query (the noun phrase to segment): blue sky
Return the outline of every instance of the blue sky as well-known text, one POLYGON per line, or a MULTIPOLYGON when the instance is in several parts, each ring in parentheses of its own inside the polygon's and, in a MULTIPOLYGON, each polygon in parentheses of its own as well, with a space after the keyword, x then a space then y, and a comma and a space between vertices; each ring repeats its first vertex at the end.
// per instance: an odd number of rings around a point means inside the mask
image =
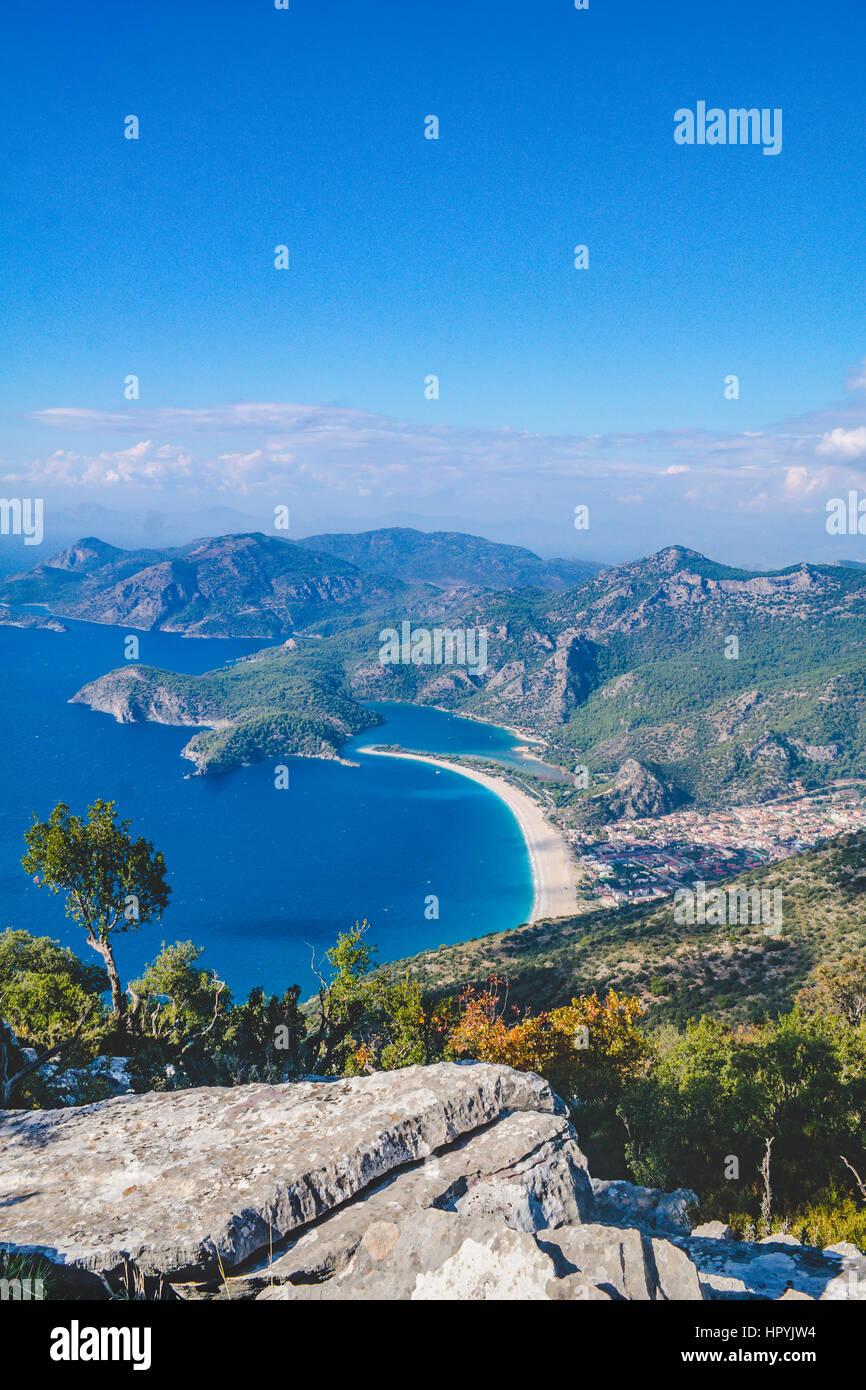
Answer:
POLYGON ((450 524, 558 550, 617 560, 678 539, 736 563, 770 564, 838 554, 823 527, 824 499, 859 481, 866 459, 864 265, 866 8, 857 0, 690 4, 595 0, 582 12, 569 0, 444 0, 440 4, 298 0, 279 12, 270 0, 195 0, 139 6, 10 1, 6 8, 1 98, 4 249, 0 297, 0 471, 4 493, 40 491, 56 510, 93 502, 116 509, 191 511, 216 504, 258 517, 287 501, 301 531, 391 523, 450 524), (673 141, 674 111, 703 100, 711 105, 782 108, 784 144, 776 158, 753 146, 680 147, 673 141), (574 533, 573 504, 591 505, 591 531, 574 533), (575 244, 590 246, 590 270, 574 270, 575 244), (140 117, 140 140, 123 139, 124 116, 140 117), (274 270, 274 246, 289 245, 290 270, 274 270), (440 117, 440 140, 424 140, 426 115, 440 117), (127 374, 140 377, 140 399, 123 399, 127 374), (727 375, 740 377, 739 400, 724 398, 727 375), (428 374, 440 378, 439 400, 423 395, 428 374))

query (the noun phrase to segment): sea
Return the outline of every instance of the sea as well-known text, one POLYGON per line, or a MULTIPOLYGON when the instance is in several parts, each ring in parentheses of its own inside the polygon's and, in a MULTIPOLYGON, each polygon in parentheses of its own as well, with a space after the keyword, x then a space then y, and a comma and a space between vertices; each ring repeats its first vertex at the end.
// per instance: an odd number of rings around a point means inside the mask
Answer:
MULTIPOLYGON (((272 761, 222 775, 197 776, 180 751, 194 731, 151 724, 119 724, 113 718, 67 702, 83 684, 124 663, 124 629, 65 620, 67 632, 0 626, 0 716, 4 733, 0 785, 0 930, 10 927, 53 938, 96 963, 80 927, 65 915, 63 899, 32 883, 21 867, 25 830, 35 817, 45 819, 59 800, 81 814, 96 797, 115 801, 120 815, 164 853, 173 896, 161 920, 117 937, 116 956, 123 979, 135 979, 165 943, 191 940, 203 950, 198 964, 223 978, 237 1000, 256 985, 276 994, 297 982, 306 996, 316 984, 310 961, 321 963, 340 932, 365 919, 380 963, 516 926, 530 914, 534 888, 525 843, 510 809, 491 791, 448 769, 358 753, 358 745, 394 743, 419 752, 472 754, 514 765, 520 763, 519 739, 508 730, 423 707, 385 702, 374 706, 387 722, 357 737, 342 754, 358 766, 310 759, 288 759, 289 786, 278 790, 272 761)), ((262 647, 261 641, 202 640, 161 633, 139 633, 141 663, 196 674, 231 663, 262 647)))

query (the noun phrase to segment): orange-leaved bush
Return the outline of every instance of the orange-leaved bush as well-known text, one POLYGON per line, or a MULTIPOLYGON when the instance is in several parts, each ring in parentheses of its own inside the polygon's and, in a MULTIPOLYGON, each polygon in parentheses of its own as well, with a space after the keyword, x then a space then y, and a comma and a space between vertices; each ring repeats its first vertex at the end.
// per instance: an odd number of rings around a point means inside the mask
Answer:
POLYGON ((505 1064, 520 1070, 531 1070, 544 1077, 565 1100, 578 1103, 607 1102, 618 1098, 627 1082, 644 1070, 651 1052, 636 1022, 644 1012, 637 998, 617 994, 612 988, 603 1000, 596 993, 571 1000, 571 1004, 535 1015, 528 1013, 506 1022, 507 1005, 501 991, 505 982, 495 976, 483 990, 468 989, 460 998, 460 1016, 449 1040, 448 1051, 452 1056, 505 1064))

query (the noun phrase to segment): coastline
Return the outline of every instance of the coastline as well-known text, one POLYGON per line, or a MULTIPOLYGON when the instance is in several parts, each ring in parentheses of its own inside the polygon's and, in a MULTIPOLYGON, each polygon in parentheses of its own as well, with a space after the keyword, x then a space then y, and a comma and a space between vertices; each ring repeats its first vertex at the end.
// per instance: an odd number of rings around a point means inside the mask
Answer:
MULTIPOLYGON (((522 739, 528 744, 534 743, 544 747, 548 746, 549 740, 528 730, 511 725, 498 723, 471 712, 453 710, 443 706, 434 705, 430 707, 444 714, 482 724, 488 727, 502 729, 511 734, 522 739)), ((397 702, 398 703, 415 704, 411 701, 397 702)), ((418 705, 419 709, 425 707, 418 705)))
POLYGON ((449 717, 479 724, 487 728, 502 730, 521 740, 509 751, 519 754, 523 761, 540 763, 556 771, 562 771, 557 764, 544 763, 544 757, 534 751, 533 744, 542 749, 548 748, 550 743, 549 739, 524 728, 513 725, 500 723, 471 712, 450 709, 444 706, 423 704, 412 700, 389 700, 361 701, 362 705, 371 705, 392 704, 409 708, 419 709, 430 708, 449 717))
POLYGON ((529 796, 506 781, 462 764, 454 763, 427 754, 391 751, 369 747, 357 747, 355 753, 412 760, 428 764, 440 770, 450 771, 480 783, 506 803, 517 821, 527 847, 534 886, 534 897, 529 922, 577 915, 577 869, 563 836, 547 820, 542 809, 529 796))

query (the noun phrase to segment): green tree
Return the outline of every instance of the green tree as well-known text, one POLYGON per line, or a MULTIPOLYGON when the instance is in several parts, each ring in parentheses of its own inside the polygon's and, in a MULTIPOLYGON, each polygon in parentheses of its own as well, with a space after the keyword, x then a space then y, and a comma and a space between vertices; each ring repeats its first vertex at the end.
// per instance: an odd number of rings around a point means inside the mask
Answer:
POLYGON ((363 940, 370 925, 366 920, 338 936, 337 944, 325 953, 330 971, 329 979, 318 970, 313 959, 312 968, 320 983, 318 994, 319 1014, 317 1025, 307 1039, 305 1049, 310 1071, 327 1073, 349 1054, 352 1032, 362 1021, 368 1004, 369 982, 364 978, 371 970, 375 949, 363 940))
POLYGON ((228 1015, 223 1046, 229 1059, 231 1075, 235 1083, 258 1077, 296 1077, 302 1070, 302 1045, 306 1032, 306 1023, 299 1007, 301 986, 291 985, 281 997, 267 995, 261 986, 254 987, 245 1002, 232 1008, 228 1015))
POLYGON ((370 925, 365 921, 339 935, 336 945, 325 954, 330 970, 329 978, 314 968, 319 978, 318 1019, 304 1045, 307 1070, 319 1073, 351 1074, 378 1069, 388 1070, 428 1061, 442 1055, 447 1029, 445 1023, 446 1008, 426 998, 417 982, 396 977, 391 970, 372 970, 376 949, 364 940, 370 925))
POLYGON ((222 1007, 228 1009, 231 1004, 231 997, 225 985, 216 975, 198 967, 196 963, 203 953, 203 948, 195 946, 191 940, 167 945, 163 942, 159 954, 140 979, 130 982, 128 989, 132 1002, 130 1013, 138 1030, 171 1043, 185 1046, 190 1039, 211 1031, 222 1007))
POLYGON ((820 964, 815 970, 810 980, 797 994, 797 1001, 806 1012, 826 1013, 843 1019, 854 1028, 866 1018, 866 958, 848 954, 843 956, 837 967, 827 964, 820 964))
POLYGON ((31 1047, 54 1046, 77 1028, 84 1014, 88 1012, 87 1039, 94 1039, 105 1029, 106 1017, 101 998, 109 989, 109 977, 100 965, 86 965, 70 950, 47 937, 36 938, 23 930, 6 929, 0 936, 0 1002, 4 1016, 22 1042, 31 1047))
POLYGON ((761 1194, 760 1167, 768 1139, 772 1140, 771 1184, 779 1210, 791 1211, 820 1192, 840 1169, 840 1154, 860 1154, 866 1121, 866 1033, 826 1014, 809 1017, 796 1009, 776 1021, 735 1029, 705 1017, 678 1036, 667 1033, 660 1039, 650 1073, 631 1083, 618 1109, 629 1135, 625 1156, 637 1181, 652 1186, 694 1188, 718 1210, 756 1205, 761 1194), (726 1179, 727 1158, 732 1155, 739 1159, 739 1182, 726 1179))
POLYGON ((125 1036, 125 998, 114 957, 113 940, 118 935, 160 918, 170 897, 163 855, 145 838, 131 838, 129 821, 118 822, 115 803, 98 799, 88 808, 86 820, 72 813, 67 805, 59 802, 45 823, 37 820, 25 834, 27 849, 21 863, 37 884, 66 897, 66 913, 84 927, 87 943, 103 960, 109 980, 115 1025, 118 1036, 125 1036))
POLYGON ((383 1070, 389 1071, 412 1065, 426 1065, 444 1056, 448 1038, 456 1019, 457 1006, 454 1000, 435 1001, 424 992, 420 983, 405 975, 401 977, 388 970, 380 970, 371 975, 362 990, 363 1013, 355 1028, 342 1065, 344 1072, 350 1074, 383 1070))
POLYGON ((209 972, 197 965, 203 949, 188 941, 163 946, 142 977, 129 983, 128 993, 132 1002, 128 1018, 129 1037, 134 1057, 134 1076, 147 1089, 164 1089, 168 1080, 172 1089, 186 1085, 220 1084, 221 1078, 217 1057, 232 1010, 231 994, 215 972, 209 972))

